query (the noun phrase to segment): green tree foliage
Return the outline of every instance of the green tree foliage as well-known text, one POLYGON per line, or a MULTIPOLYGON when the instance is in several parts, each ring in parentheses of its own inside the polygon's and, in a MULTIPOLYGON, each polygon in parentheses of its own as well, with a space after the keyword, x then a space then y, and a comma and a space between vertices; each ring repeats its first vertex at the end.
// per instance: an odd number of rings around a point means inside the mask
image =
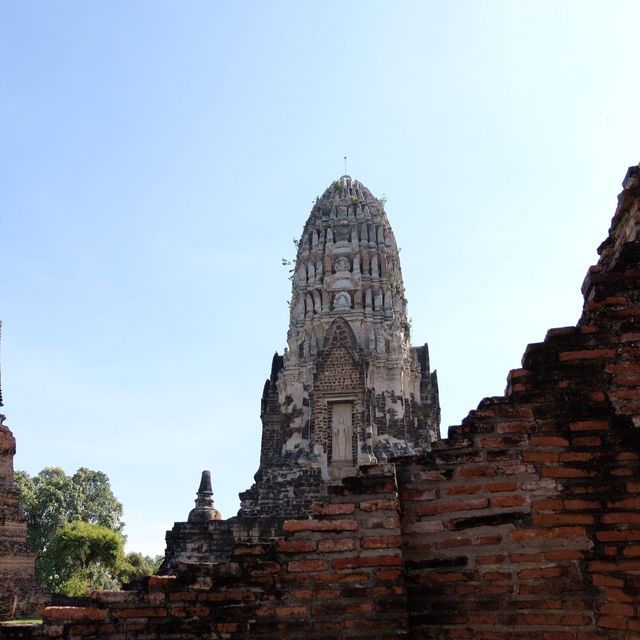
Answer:
POLYGON ((81 595, 97 589, 111 589, 119 587, 118 576, 124 563, 124 540, 122 534, 106 527, 81 521, 74 521, 66 525, 53 536, 46 555, 55 576, 58 589, 67 595, 81 595))
POLYGON ((158 570, 163 560, 163 556, 158 556, 152 557, 144 555, 138 552, 131 552, 126 555, 125 561, 121 566, 118 577, 122 584, 126 584, 140 580, 147 576, 154 575, 158 570))
POLYGON ((123 510, 121 504, 112 493, 108 477, 102 472, 81 468, 72 476, 67 476, 63 469, 49 466, 33 477, 24 472, 16 472, 16 481, 21 493, 21 505, 27 517, 28 531, 28 540, 32 549, 36 552, 36 577, 43 588, 50 591, 60 590, 65 581, 71 579, 63 565, 63 554, 52 545, 54 540, 69 523, 80 522, 105 528, 120 535, 124 525, 121 520, 123 510))

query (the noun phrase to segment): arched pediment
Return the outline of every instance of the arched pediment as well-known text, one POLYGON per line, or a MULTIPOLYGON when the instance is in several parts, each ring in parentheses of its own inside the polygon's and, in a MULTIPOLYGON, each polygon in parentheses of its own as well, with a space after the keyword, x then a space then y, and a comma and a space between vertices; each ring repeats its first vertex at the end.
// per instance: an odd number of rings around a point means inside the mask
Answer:
POLYGON ((342 317, 338 317, 332 322, 327 331, 325 339, 325 350, 332 350, 339 346, 343 347, 358 356, 357 359, 359 360, 359 353, 360 349, 354 332, 348 321, 342 317))

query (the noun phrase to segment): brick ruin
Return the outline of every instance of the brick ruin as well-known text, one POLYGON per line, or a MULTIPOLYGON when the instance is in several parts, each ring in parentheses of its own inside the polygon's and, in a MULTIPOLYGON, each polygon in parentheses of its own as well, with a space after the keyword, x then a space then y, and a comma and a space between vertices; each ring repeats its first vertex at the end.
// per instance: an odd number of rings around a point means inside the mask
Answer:
MULTIPOLYGON (((26 520, 19 508, 19 493, 14 478, 13 460, 16 450, 16 441, 11 431, 4 423, 6 417, 0 413, 0 620, 32 612, 38 608, 39 593, 35 581, 35 556, 27 547, 26 535, 27 529, 26 520)), ((0 387, 0 407, 2 407, 2 393, 0 387)))
MULTIPOLYGON (((139 591, 99 592, 76 607, 47 607, 42 626, 19 630, 0 629, 0 637, 139 639, 240 639, 305 638, 487 640, 603 640, 640 638, 640 448, 640 165, 628 171, 608 237, 599 249, 599 263, 589 269, 583 285, 584 308, 577 326, 550 330, 543 342, 527 346, 520 368, 510 372, 505 396, 487 398, 443 439, 403 456, 363 464, 356 458, 367 435, 353 419, 352 472, 322 478, 321 499, 295 518, 284 513, 261 528, 256 512, 227 521, 229 544, 224 558, 211 551, 208 560, 175 559, 170 575, 151 577, 139 591)), ((216 521, 204 515, 168 533, 168 559, 172 535, 181 534, 183 543, 206 540, 201 526, 216 527, 216 521)), ((358 336, 338 320, 318 351, 349 343, 357 366, 358 336)), ((299 445, 309 452, 330 433, 305 444, 304 420, 299 445)), ((262 416, 278 408, 272 395, 262 416)), ((295 496, 295 481, 288 492, 295 496)))

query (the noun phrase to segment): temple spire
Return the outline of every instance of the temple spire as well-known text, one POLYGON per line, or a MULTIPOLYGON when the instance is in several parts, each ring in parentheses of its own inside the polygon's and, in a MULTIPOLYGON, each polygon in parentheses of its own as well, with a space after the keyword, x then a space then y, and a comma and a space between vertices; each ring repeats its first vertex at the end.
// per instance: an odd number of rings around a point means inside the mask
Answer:
POLYGON ((188 522, 214 520, 221 520, 221 514, 215 509, 214 505, 211 478, 211 474, 209 470, 203 470, 199 487, 197 493, 197 497, 195 501, 195 508, 190 511, 188 518, 188 522))

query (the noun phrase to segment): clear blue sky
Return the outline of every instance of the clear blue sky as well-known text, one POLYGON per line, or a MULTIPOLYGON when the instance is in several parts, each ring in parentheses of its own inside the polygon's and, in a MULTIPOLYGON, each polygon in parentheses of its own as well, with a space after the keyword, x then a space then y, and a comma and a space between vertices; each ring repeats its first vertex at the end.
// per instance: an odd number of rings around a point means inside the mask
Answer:
POLYGON ((349 156, 349 173, 388 201, 387 211, 400 246, 414 345, 428 341, 440 384, 444 428, 461 420, 484 396, 502 394, 508 369, 518 367, 525 344, 542 340, 547 328, 575 323, 581 310, 580 283, 606 233, 626 167, 640 160, 640 133, 637 37, 640 2, 397 1, 110 2, 6 0, 0 4, 0 317, 4 322, 2 369, 6 416, 19 444, 15 467, 34 474, 46 466, 63 466, 70 474, 81 465, 107 472, 124 507, 130 549, 161 554, 165 530, 191 510, 201 469, 212 469, 216 504, 226 518, 237 511, 237 492, 249 487, 258 465, 260 395, 274 351, 285 347, 290 284, 280 258, 290 257, 315 197, 343 172, 343 155, 349 156))

